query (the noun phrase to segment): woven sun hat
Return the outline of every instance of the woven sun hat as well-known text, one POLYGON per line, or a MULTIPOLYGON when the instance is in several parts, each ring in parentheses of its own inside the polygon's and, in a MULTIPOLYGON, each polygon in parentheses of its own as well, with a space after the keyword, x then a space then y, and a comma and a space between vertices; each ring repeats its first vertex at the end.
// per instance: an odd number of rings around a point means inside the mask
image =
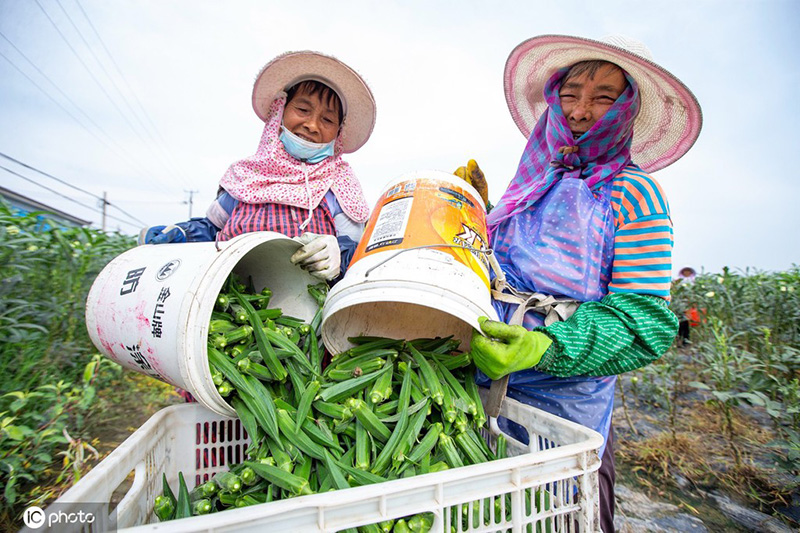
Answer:
POLYGON ((631 150, 632 160, 646 171, 653 172, 672 164, 687 152, 697 139, 702 125, 702 112, 697 99, 684 83, 653 61, 651 51, 640 41, 620 35, 609 36, 598 40, 562 35, 542 35, 524 41, 512 51, 506 62, 504 74, 504 85, 506 100, 513 119, 526 139, 547 107, 543 94, 544 85, 558 69, 586 60, 604 60, 615 64, 629 73, 638 84, 641 100, 640 110, 634 124, 634 133, 631 150))
POLYGON ((252 98, 253 107, 258 117, 266 121, 271 103, 280 93, 303 81, 315 80, 323 83, 335 91, 342 103, 344 118, 342 128, 342 148, 345 153, 355 152, 368 140, 374 128, 376 112, 375 101, 371 91, 361 76, 348 66, 336 58, 315 51, 295 51, 279 55, 262 68, 254 83, 252 98))

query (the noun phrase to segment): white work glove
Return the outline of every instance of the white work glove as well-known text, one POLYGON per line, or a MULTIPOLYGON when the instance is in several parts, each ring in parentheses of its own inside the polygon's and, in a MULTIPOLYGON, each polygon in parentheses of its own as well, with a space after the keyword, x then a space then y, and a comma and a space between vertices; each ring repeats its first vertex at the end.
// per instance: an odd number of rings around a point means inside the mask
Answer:
POLYGON ((332 235, 320 235, 306 232, 294 239, 304 245, 296 252, 292 256, 290 260, 294 264, 298 265, 313 276, 323 280, 330 280, 335 278, 340 274, 341 255, 337 238, 332 235))

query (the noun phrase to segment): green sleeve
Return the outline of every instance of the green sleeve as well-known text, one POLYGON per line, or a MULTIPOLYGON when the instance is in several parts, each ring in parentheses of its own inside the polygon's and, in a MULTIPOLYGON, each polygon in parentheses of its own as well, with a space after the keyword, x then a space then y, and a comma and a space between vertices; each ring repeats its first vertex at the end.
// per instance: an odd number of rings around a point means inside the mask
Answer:
POLYGON ((605 296, 600 302, 586 302, 580 305, 574 314, 567 320, 535 329, 548 335, 553 341, 535 369, 560 377, 580 375, 598 376, 619 374, 646 366, 661 357, 673 343, 678 329, 678 320, 664 299, 653 296, 629 293, 615 293, 605 296))

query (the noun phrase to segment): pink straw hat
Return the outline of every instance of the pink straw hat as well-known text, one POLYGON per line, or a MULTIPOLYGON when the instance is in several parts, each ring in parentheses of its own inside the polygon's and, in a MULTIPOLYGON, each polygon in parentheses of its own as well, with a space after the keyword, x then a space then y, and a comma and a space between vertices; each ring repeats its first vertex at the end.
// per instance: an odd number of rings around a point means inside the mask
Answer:
POLYGON ((559 35, 544 35, 531 38, 518 45, 507 59, 504 75, 505 96, 513 119, 526 138, 547 107, 543 94, 544 85, 556 70, 587 60, 604 60, 615 64, 630 74, 637 81, 641 98, 641 107, 634 124, 634 135, 631 150, 632 160, 646 171, 653 172, 672 164, 687 152, 697 139, 702 125, 702 113, 699 103, 691 91, 677 78, 654 62, 648 48, 638 40, 618 35, 605 37, 598 41, 579 37, 559 35))
POLYGON ((286 52, 276 57, 261 69, 253 86, 252 102, 254 110, 259 118, 266 120, 272 103, 276 97, 301 81, 314 80, 324 83, 336 92, 342 102, 344 117, 341 135, 343 152, 348 153, 356 152, 368 139, 374 128, 376 112, 375 100, 365 81, 352 69, 338 59, 321 53, 310 51, 286 52))

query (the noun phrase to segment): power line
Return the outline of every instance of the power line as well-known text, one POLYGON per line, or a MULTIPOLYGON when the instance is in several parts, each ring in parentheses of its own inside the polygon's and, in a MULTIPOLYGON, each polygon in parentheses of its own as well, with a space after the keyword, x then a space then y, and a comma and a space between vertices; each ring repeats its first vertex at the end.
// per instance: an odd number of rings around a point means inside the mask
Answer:
MULTIPOLYGON (((82 31, 75 23, 72 18, 62 5, 61 0, 56 0, 56 2, 79 37, 92 57, 116 90, 122 101, 127 107, 133 117, 150 140, 151 146, 156 146, 161 149, 163 153, 168 154, 165 148, 160 144, 156 140, 131 105, 128 99, 119 86, 95 53, 94 50, 85 38, 82 31)), ((172 165, 172 157, 167 157, 164 161, 172 165)), ((180 181, 184 181, 183 177, 179 177, 180 181)), ((158 155, 155 150, 153 155, 158 155)), ((144 140, 140 135, 140 139, 144 140)))
POLYGON ((67 186, 90 196, 91 196, 107 205, 113 207, 131 219, 143 225, 147 225, 146 223, 140 220, 116 205, 107 202, 105 198, 80 188, 69 183, 48 173, 20 161, 4 153, 0 152, 0 156, 16 163, 22 166, 49 178, 53 179, 67 186))
MULTIPOLYGON (((13 171, 1 165, 0 164, 0 169, 4 170, 9 173, 25 180, 63 198, 79 205, 94 212, 102 214, 102 212, 92 207, 80 202, 31 179, 23 175, 13 171)), ((120 219, 111 215, 105 215, 109 218, 111 218, 125 224, 135 227, 134 224, 128 221, 120 219)), ((141 223, 145 225, 147 224, 141 223)))
MULTIPOLYGON (((36 3, 69 48, 87 72, 98 87, 117 111, 136 136, 145 144, 147 143, 135 127, 134 128, 128 117, 124 114, 116 102, 112 98, 88 66, 83 60, 63 33, 38 0, 35 0, 36 3)), ((150 169, 148 172, 152 172, 150 169)))
MULTIPOLYGON (((80 126, 107 148, 127 163, 137 172, 149 177, 152 172, 143 167, 136 168, 132 160, 124 156, 95 133, 89 129, 73 114, 54 98, 34 80, 19 68, 13 61, 0 51, 0 55, 15 69, 24 77, 59 107, 68 115, 80 126)), ((114 142, 106 132, 98 125, 88 117, 84 111, 59 89, 57 85, 30 61, 5 35, 0 32, 0 37, 2 37, 38 72, 52 85, 75 107, 104 135, 114 142)))
POLYGON ((90 192, 73 185, 61 179, 51 175, 45 172, 35 168, 12 157, 4 153, 0 152, 0 157, 4 158, 36 172, 50 178, 55 180, 71 188, 91 196, 95 197, 97 199, 102 200, 102 198, 90 192))
POLYGON ((72 45, 52 18, 47 12, 38 0, 35 0, 36 3, 55 29, 67 46, 72 52, 98 87, 112 104, 134 133, 138 134, 138 133, 128 119, 97 78, 72 45))
MULTIPOLYGON (((75 2, 82 13, 86 21, 114 67, 116 71, 119 75, 132 95, 143 115, 150 125, 162 143, 159 147, 168 145, 165 140, 160 131, 139 99, 136 92, 130 84, 97 30, 86 12, 82 6, 79 0, 75 0, 75 2)), ((172 162, 178 170, 178 174, 186 181, 181 169, 173 160, 172 162)), ((167 152, 167 155, 172 159, 171 153, 167 152)))

